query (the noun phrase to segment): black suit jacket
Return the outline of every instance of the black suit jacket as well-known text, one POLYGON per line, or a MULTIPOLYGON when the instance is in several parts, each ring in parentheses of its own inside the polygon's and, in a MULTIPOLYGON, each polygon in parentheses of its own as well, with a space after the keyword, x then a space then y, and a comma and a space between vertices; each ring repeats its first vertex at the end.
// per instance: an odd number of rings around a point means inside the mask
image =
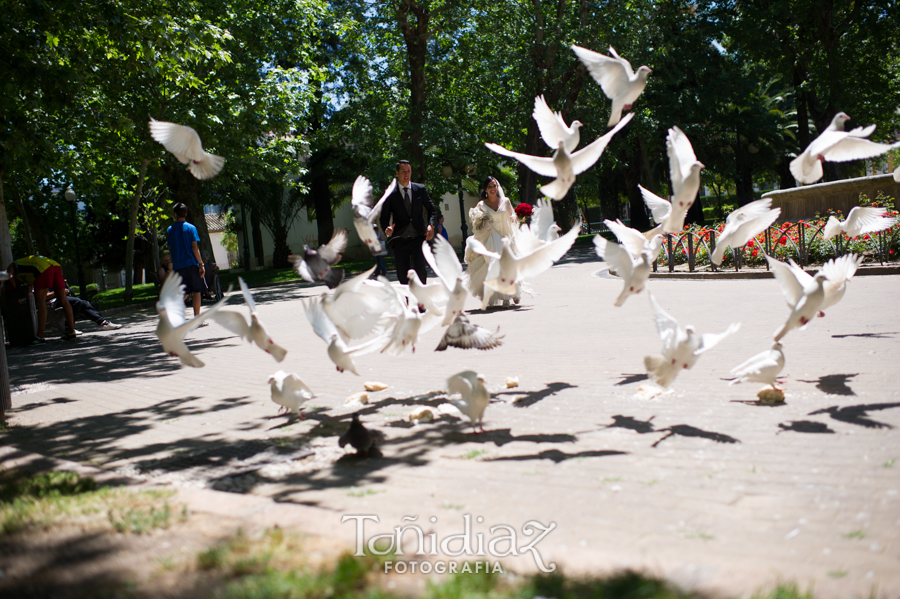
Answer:
MULTIPOLYGON (((436 211, 433 203, 424 185, 410 181, 409 190, 410 188, 412 219, 407 212, 402 195, 402 188, 398 185, 394 192, 387 198, 381 212, 380 221, 382 229, 386 229, 393 221, 395 234, 399 234, 411 220, 414 230, 424 237, 427 225, 434 227, 436 220, 436 211), (423 207, 429 216, 426 224, 423 214, 423 207)), ((388 242, 395 239, 394 234, 388 238, 388 242)))

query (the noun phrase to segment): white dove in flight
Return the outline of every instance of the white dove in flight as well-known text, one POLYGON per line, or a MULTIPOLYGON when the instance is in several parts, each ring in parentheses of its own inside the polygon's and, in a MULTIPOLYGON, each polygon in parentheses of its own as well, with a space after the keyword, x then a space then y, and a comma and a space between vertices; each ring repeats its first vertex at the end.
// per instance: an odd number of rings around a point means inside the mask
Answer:
POLYGON ((612 100, 612 108, 608 126, 610 127, 618 123, 621 118, 622 111, 630 109, 643 91, 647 83, 648 77, 653 71, 647 66, 641 66, 636 73, 632 70, 631 64, 626 60, 620 57, 612 47, 609 48, 611 57, 574 45, 570 47, 589 71, 594 79, 600 86, 606 96, 612 100))
POLYGON ((692 368, 701 354, 715 346, 723 339, 739 330, 741 323, 732 323, 723 333, 698 335, 692 326, 686 326, 682 329, 676 320, 664 311, 656 302, 652 294, 649 294, 660 338, 663 342, 662 355, 645 356, 644 363, 651 380, 663 387, 669 387, 681 370, 692 368))
POLYGON ((163 121, 158 121, 152 118, 149 124, 151 135, 154 140, 160 143, 183 164, 189 164, 188 170, 199 180, 209 179, 217 175, 223 167, 225 161, 223 157, 205 152, 198 133, 191 127, 163 121))
POLYGON ((897 223, 898 218, 885 216, 887 209, 882 207, 865 207, 855 206, 849 213, 845 221, 841 222, 833 215, 829 217, 823 229, 823 239, 828 240, 842 232, 849 237, 854 237, 888 229, 897 223))
POLYGON ((671 202, 659 197, 639 185, 645 203, 652 213, 654 220, 662 225, 662 231, 669 233, 679 233, 683 228, 687 212, 695 200, 700 186, 700 172, 705 166, 697 160, 690 142, 686 135, 676 126, 669 129, 667 140, 667 151, 669 159, 671 188, 673 193, 671 202))
POLYGON ((608 241, 600 235, 595 236, 594 242, 597 255, 605 260, 613 271, 623 280, 623 290, 613 305, 620 307, 630 295, 640 293, 644 288, 646 282, 652 270, 652 264, 659 254, 663 239, 661 235, 654 236, 652 240, 647 240, 645 236, 635 229, 626 226, 619 221, 604 220, 604 224, 617 236, 621 244, 608 241))
POLYGON ((533 116, 543 140, 552 149, 559 148, 559 142, 563 141, 569 153, 574 152, 580 141, 579 127, 583 126, 581 122, 576 120, 572 122, 571 126, 567 126, 560 113, 551 111, 543 95, 535 97, 533 116))
POLYGON ((835 115, 827 128, 798 156, 790 164, 790 170, 795 179, 802 184, 811 184, 823 177, 824 173, 822 166, 823 161, 842 162, 872 158, 881 155, 894 148, 900 147, 900 143, 888 144, 873 142, 867 139, 875 130, 875 125, 854 128, 850 131, 844 131, 845 123, 851 119, 846 113, 840 112, 835 115))
POLYGON ((824 271, 818 271, 814 277, 810 277, 804 272, 802 277, 799 273, 804 271, 795 265, 786 264, 766 255, 768 263, 785 296, 791 312, 785 324, 774 333, 774 340, 779 341, 791 330, 795 328, 803 329, 819 312, 825 300, 825 291, 824 286, 828 279, 824 271))
POLYGON ((539 175, 556 178, 553 182, 541 186, 540 190, 542 194, 555 200, 562 200, 566 195, 575 181, 576 176, 594 165, 601 156, 614 135, 630 121, 634 114, 629 114, 611 130, 590 144, 573 153, 569 152, 564 141, 560 140, 552 157, 542 157, 514 152, 496 144, 490 143, 485 144, 487 148, 501 155, 511 157, 524 164, 530 169, 539 175))
POLYGON ((728 245, 734 250, 741 247, 771 226, 780 215, 781 208, 771 209, 771 199, 767 198, 751 202, 730 213, 726 219, 725 227, 717 240, 716 247, 710 258, 715 265, 720 265, 724 256, 725 249, 728 245))
POLYGON ((319 299, 312 299, 304 303, 304 308, 308 319, 315 333, 326 342, 328 354, 339 372, 349 371, 357 375, 359 374, 352 359, 354 354, 377 350, 385 341, 384 335, 380 335, 369 341, 356 346, 350 347, 344 342, 335 326, 323 309, 319 299))
POLYGON ((207 319, 214 315, 225 303, 228 299, 227 295, 208 310, 189 320, 185 319, 184 290, 181 277, 177 272, 171 274, 166 280, 161 290, 159 300, 156 305, 159 318, 156 334, 164 351, 173 357, 177 356, 184 365, 195 367, 203 367, 204 363, 190 352, 185 343, 184 338, 186 334, 200 326, 207 319))
POLYGON ((444 310, 444 319, 440 326, 449 326, 457 316, 463 312, 465 301, 469 294, 463 282, 463 270, 456 251, 448 241, 441 236, 433 237, 434 248, 433 252, 427 242, 423 242, 422 248, 424 257, 443 285, 448 297, 444 310))
MULTIPOLYGON (((849 254, 827 261, 817 274, 821 273, 826 279, 823 285, 824 297, 818 308, 817 316, 824 317, 824 310, 840 302, 847 289, 848 283, 853 277, 862 260, 862 256, 854 254, 849 254)), ((770 259, 769 262, 778 281, 789 307, 793 308, 802 297, 805 288, 812 288, 815 279, 792 260, 787 264, 770 259)))
POLYGON ((353 214, 353 223, 360 238, 374 255, 382 251, 382 246, 377 237, 375 226, 383 205, 387 198, 394 190, 397 184, 396 179, 393 180, 377 203, 373 204, 373 191, 371 183, 366 177, 359 176, 353 184, 351 200, 353 214))
POLYGON ((256 345, 269 354, 278 362, 284 361, 287 351, 274 342, 264 324, 260 321, 253 296, 243 279, 239 276, 239 282, 243 296, 250 312, 250 320, 249 324, 242 315, 234 311, 221 310, 211 315, 212 319, 231 332, 256 345))

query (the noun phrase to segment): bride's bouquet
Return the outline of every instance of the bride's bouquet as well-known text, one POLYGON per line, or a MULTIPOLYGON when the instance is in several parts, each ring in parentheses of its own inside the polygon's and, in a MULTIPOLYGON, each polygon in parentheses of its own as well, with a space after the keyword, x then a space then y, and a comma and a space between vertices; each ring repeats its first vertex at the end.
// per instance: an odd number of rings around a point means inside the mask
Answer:
POLYGON ((523 202, 518 204, 515 209, 515 212, 518 219, 519 224, 522 224, 526 223, 533 213, 532 205, 523 202))
POLYGON ((476 208, 473 208, 470 212, 470 217, 476 230, 482 230, 492 226, 492 216, 476 208))

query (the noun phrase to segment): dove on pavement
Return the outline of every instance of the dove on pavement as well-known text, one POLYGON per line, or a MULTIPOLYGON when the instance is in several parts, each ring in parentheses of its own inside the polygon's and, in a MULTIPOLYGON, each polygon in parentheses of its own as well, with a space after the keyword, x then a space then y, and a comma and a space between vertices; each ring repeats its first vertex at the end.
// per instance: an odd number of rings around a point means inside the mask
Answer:
POLYGON ((660 338, 663 342, 662 355, 645 356, 644 363, 650 379, 662 387, 668 388, 681 370, 692 368, 701 354, 715 346, 723 339, 739 330, 741 323, 732 323, 723 333, 698 335, 692 326, 680 327, 677 321, 658 305, 652 294, 649 294, 660 338))
POLYGON ((774 342, 770 349, 755 355, 730 371, 736 378, 730 381, 729 385, 748 382, 760 382, 774 387, 778 375, 783 370, 785 363, 782 344, 778 342, 774 342))
POLYGON ((354 413, 348 430, 339 437, 339 446, 342 448, 348 444, 355 449, 358 455, 362 455, 369 457, 371 451, 376 450, 378 443, 384 441, 384 435, 379 431, 371 430, 367 428, 360 422, 358 413, 354 413))
POLYGON ((485 144, 487 148, 501 155, 511 157, 522 163, 537 174, 556 179, 552 182, 541 186, 540 190, 542 194, 555 200, 562 200, 566 195, 575 181, 576 176, 594 165, 601 156, 614 135, 630 121, 634 114, 629 114, 617 124, 614 128, 590 144, 573 153, 568 152, 564 141, 560 140, 552 157, 546 157, 536 156, 514 152, 496 144, 490 143, 485 144))
POLYGON ((608 122, 609 127, 618 123, 621 118, 622 111, 629 109, 641 94, 646 86, 648 77, 652 72, 647 66, 640 66, 636 74, 628 61, 620 57, 611 46, 609 49, 611 56, 606 56, 579 46, 572 45, 571 48, 589 71, 594 79, 600 86, 606 96, 612 100, 611 116, 608 122))
POLYGON ((447 381, 447 388, 450 395, 460 394, 460 399, 448 398, 448 400, 464 414, 469 417, 474 430, 477 424, 481 429, 484 433, 483 420, 484 412, 490 401, 490 394, 485 386, 485 380, 483 376, 473 371, 464 371, 451 376, 447 381))
POLYGON ((223 167, 225 161, 223 157, 205 152, 198 133, 191 127, 163 121, 158 121, 151 118, 149 125, 152 138, 161 144, 183 164, 189 164, 188 169, 195 178, 202 180, 210 179, 218 174, 223 167))
POLYGON ((854 128, 850 131, 844 131, 845 123, 851 119, 846 113, 840 112, 835 115, 827 128, 798 156, 790 164, 790 170, 795 179, 802 184, 810 184, 822 178, 824 174, 822 163, 826 161, 833 162, 842 162, 872 158, 885 153, 892 149, 900 146, 900 142, 892 144, 885 144, 873 142, 867 139, 875 130, 875 125, 854 128))
POLYGON ((269 377, 268 381, 270 385, 272 401, 282 407, 278 411, 289 411, 302 417, 300 406, 307 401, 316 396, 305 382, 297 375, 293 373, 287 373, 280 370, 269 377))

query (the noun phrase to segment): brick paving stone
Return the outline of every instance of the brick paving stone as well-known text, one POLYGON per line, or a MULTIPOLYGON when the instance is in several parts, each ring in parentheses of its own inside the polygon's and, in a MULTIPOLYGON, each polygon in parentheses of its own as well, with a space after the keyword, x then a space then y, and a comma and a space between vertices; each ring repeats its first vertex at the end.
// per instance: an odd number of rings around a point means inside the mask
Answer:
MULTIPOLYGON (((701 332, 719 332, 736 320, 743 326, 676 379, 672 393, 642 399, 643 356, 661 350, 646 292, 613 308, 622 284, 583 246, 532 283, 533 291, 516 309, 483 311, 470 299, 471 321, 504 333, 504 346, 488 352, 434 351, 442 331, 424 333, 415 350, 399 357, 373 354, 356 358, 361 377, 337 373, 307 321, 299 299, 319 295, 324 288, 295 285, 256 290, 260 316, 288 355, 281 364, 214 325, 192 332, 188 342, 207 367, 186 369, 164 354, 155 339, 156 314, 150 309, 116 315, 123 330, 86 333, 78 342, 9 351, 10 377, 16 392, 5 441, 21 450, 132 474, 155 461, 244 441, 310 448, 314 455, 262 468, 246 480, 208 482, 241 493, 217 493, 216 508, 249 496, 261 522, 282 522, 354 542, 353 522, 340 523, 346 514, 378 514, 381 523, 365 525, 367 533, 390 532, 407 515, 441 537, 462 532, 464 514, 483 518, 472 528, 490 538, 489 527, 507 523, 520 533, 528 520, 558 525, 536 546, 545 562, 554 561, 567 572, 608 572, 621 567, 640 568, 690 587, 739 596, 791 579, 821 597, 900 596, 900 392, 893 383, 900 338, 900 317, 893 300, 900 295, 900 275, 855 277, 843 301, 803 331, 792 331, 785 339, 787 404, 775 407, 753 405, 758 384, 727 386, 728 370, 766 347, 789 312, 776 282, 770 279, 651 280, 647 288, 682 325, 692 324, 701 332), (446 414, 432 423, 412 426, 404 419, 418 404, 445 404, 439 392, 448 376, 467 368, 483 373, 496 400, 487 408, 484 434, 474 434, 465 420, 446 414), (303 421, 278 416, 265 380, 278 369, 298 373, 317 394, 303 421), (384 457, 364 460, 343 454, 336 442, 356 410, 364 423, 385 432, 384 457), (390 387, 369 395, 372 404, 350 407, 343 401, 373 379, 390 387), (798 432, 778 427, 804 421, 827 426, 833 434, 798 432), (830 407, 870 406, 864 421, 845 412, 811 414, 830 407), (506 376, 519 376, 518 388, 505 389, 506 376)), ((513 568, 536 569, 528 552, 502 560, 513 568)), ((245 310, 238 295, 232 309, 245 310)))

